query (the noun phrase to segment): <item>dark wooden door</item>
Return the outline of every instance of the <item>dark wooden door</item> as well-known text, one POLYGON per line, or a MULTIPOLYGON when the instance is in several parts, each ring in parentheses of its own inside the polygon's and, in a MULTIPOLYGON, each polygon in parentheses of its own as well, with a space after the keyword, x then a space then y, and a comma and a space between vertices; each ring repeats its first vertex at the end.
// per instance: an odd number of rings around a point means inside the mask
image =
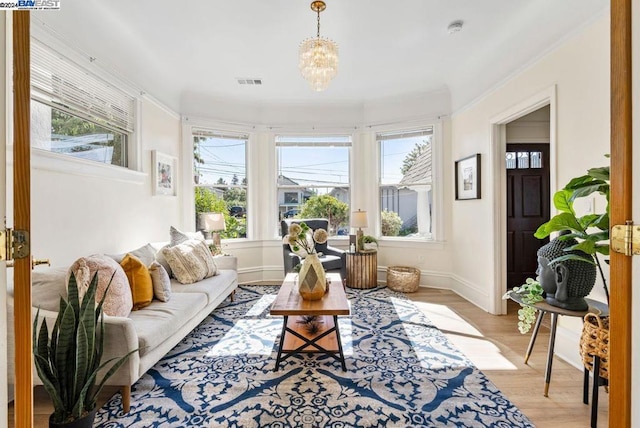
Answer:
POLYGON ((533 236, 539 226, 550 218, 549 149, 549 144, 508 144, 506 156, 507 196, 507 284, 509 289, 523 284, 528 277, 535 278, 537 265, 537 250, 543 245, 547 243, 549 239, 539 240, 533 236))

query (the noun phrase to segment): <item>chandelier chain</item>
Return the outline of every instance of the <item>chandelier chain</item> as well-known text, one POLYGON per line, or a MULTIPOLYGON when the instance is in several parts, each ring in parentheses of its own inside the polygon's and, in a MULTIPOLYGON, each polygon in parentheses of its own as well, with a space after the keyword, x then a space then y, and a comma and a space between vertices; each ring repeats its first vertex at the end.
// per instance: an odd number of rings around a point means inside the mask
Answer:
POLYGON ((317 9, 317 38, 320 39, 320 9, 317 9))

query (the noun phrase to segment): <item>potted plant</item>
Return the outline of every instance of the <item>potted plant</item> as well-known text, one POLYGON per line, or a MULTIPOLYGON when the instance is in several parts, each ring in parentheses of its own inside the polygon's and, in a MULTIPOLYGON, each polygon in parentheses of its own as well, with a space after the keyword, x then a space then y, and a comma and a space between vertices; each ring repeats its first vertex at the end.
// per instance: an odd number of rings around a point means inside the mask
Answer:
POLYGON ((36 315, 33 328, 33 346, 34 360, 38 374, 54 405, 54 411, 49 420, 49 427, 91 427, 96 413, 96 398, 108 378, 113 375, 135 350, 118 359, 114 358, 102 363, 104 328, 102 314, 103 297, 98 304, 94 303, 99 276, 94 275, 84 296, 80 301, 76 279, 72 272, 69 280, 67 301, 61 298, 58 314, 50 336, 46 321, 43 319, 38 332, 39 310, 36 315), (98 371, 112 363, 112 365, 96 387, 96 379, 98 371))
MULTIPOLYGON (((596 265, 603 284, 606 298, 609 304, 609 294, 605 276, 598 255, 609 256, 609 191, 610 167, 602 167, 589 169, 586 175, 574 178, 562 189, 555 193, 553 200, 555 208, 560 212, 538 228, 534 236, 540 239, 544 239, 554 232, 570 232, 559 235, 557 239, 564 240, 576 239, 577 244, 567 247, 565 251, 579 250, 593 257, 585 258, 575 254, 568 253, 549 261, 555 263, 570 260, 575 260, 596 265), (592 196, 595 192, 601 194, 606 198, 607 203, 605 212, 600 214, 592 213, 580 216, 575 212, 574 204, 577 199, 592 196)), ((526 283, 506 293, 504 298, 508 298, 511 293, 519 293, 524 304, 518 312, 520 332, 524 334, 528 331, 535 317, 536 309, 529 305, 543 300, 543 289, 537 280, 528 278, 526 283)), ((606 258, 604 263, 610 262, 606 258)))
POLYGON ((378 246, 378 242, 376 238, 372 236, 368 235, 362 235, 359 242, 359 247, 361 251, 368 252, 372 252, 377 251, 378 246))

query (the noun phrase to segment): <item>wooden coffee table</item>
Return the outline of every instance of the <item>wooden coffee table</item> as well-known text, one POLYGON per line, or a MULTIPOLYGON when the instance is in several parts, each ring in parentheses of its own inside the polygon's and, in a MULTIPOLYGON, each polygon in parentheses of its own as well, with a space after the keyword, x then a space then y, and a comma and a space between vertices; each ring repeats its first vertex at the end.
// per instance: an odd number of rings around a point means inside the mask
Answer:
POLYGON ((284 316, 283 325, 274 372, 278 371, 280 363, 296 353, 319 353, 329 355, 341 363, 343 372, 347 370, 340 335, 337 316, 350 314, 349 302, 346 296, 340 273, 328 273, 327 277, 332 281, 329 285, 329 290, 322 299, 314 301, 303 300, 298 291, 297 280, 297 274, 289 273, 285 278, 277 296, 270 309, 270 315, 284 316), (308 332, 305 325, 301 320, 303 316, 315 316, 319 328, 317 332, 313 333, 308 332))

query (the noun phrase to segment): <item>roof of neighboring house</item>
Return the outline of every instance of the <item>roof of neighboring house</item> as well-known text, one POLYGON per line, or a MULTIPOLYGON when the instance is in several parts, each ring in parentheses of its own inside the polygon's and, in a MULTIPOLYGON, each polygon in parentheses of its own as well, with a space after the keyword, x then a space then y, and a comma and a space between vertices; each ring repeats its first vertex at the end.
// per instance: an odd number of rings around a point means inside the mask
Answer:
POLYGON ((417 183, 427 181, 431 181, 432 169, 432 163, 431 144, 427 143, 423 150, 419 153, 414 163, 401 180, 399 184, 406 184, 417 183))
POLYGON ((283 175, 279 175, 277 180, 277 184, 280 185, 297 185, 300 184, 283 175))

